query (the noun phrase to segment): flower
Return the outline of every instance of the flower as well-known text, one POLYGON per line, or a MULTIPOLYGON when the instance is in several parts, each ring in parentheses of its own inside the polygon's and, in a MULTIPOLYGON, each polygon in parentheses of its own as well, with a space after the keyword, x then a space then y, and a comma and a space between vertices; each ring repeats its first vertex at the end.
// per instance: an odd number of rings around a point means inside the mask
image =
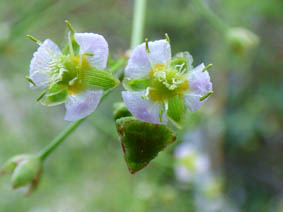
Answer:
POLYGON ((236 52, 241 54, 245 52, 249 49, 256 47, 259 43, 260 39, 259 38, 256 34, 249 30, 245 28, 239 27, 233 27, 228 30, 226 34, 226 38, 231 48, 236 52))
POLYGON ((147 122, 158 124, 166 124, 169 118, 173 123, 180 124, 182 119, 184 110, 188 108, 193 112, 199 109, 208 96, 212 93, 212 84, 208 73, 203 63, 193 69, 192 64, 193 60, 191 55, 187 52, 183 52, 178 54, 172 58, 170 45, 169 40, 160 40, 152 42, 146 42, 136 47, 132 52, 125 70, 125 76, 124 85, 127 90, 122 92, 123 99, 128 109, 136 119, 147 122))
POLYGON ((208 172, 210 168, 210 164, 208 156, 200 151, 198 146, 194 143, 189 142, 185 142, 181 144, 175 149, 175 150, 174 154, 177 160, 176 162, 177 162, 174 168, 175 173, 178 180, 185 183, 191 182, 195 182, 198 178, 208 172))
POLYGON ((75 33, 72 29, 69 35, 69 42, 64 51, 61 51, 57 45, 51 40, 47 38, 43 43, 38 42, 40 46, 34 54, 30 64, 30 73, 29 78, 30 82, 30 87, 35 88, 46 88, 42 95, 37 99, 44 105, 51 106, 65 103, 66 112, 65 116, 65 120, 69 121, 73 121, 81 119, 92 113, 96 108, 103 94, 103 90, 115 87, 119 82, 109 73, 103 70, 106 68, 108 53, 108 44, 104 37, 98 34, 90 33, 75 33))

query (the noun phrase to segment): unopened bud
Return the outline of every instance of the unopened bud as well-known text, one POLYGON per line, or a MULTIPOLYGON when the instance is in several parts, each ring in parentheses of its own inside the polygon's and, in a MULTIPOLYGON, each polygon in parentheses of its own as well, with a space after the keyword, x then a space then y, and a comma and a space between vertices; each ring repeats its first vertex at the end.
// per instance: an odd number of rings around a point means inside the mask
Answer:
POLYGON ((20 187, 29 186, 29 189, 27 194, 29 194, 35 189, 37 184, 38 184, 42 169, 42 162, 39 157, 38 157, 31 155, 20 155, 12 158, 5 164, 0 174, 4 174, 8 172, 12 172, 12 176, 11 181, 12 187, 15 189, 20 187))
POLYGON ((4 174, 13 172, 14 170, 20 162, 24 161, 27 157, 30 157, 27 155, 18 155, 16 156, 15 156, 8 160, 4 165, 0 171, 0 175, 4 175, 4 174))
POLYGON ((254 33, 245 28, 237 27, 233 27, 235 28, 230 28, 227 32, 226 37, 230 46, 234 51, 238 53, 242 53, 249 49, 257 46, 259 42, 259 37, 254 33))

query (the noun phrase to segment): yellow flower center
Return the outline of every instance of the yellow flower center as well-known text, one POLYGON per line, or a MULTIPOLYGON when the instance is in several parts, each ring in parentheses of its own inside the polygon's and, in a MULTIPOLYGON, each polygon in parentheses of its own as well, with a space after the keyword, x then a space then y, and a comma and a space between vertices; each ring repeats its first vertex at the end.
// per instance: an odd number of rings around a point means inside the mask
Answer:
POLYGON ((148 96, 151 100, 155 102, 162 103, 173 97, 177 95, 181 98, 184 94, 189 88, 189 84, 185 74, 181 73, 180 71, 176 69, 162 64, 158 64, 153 67, 153 68, 150 72, 150 84, 148 92, 148 96))
POLYGON ((77 94, 81 92, 87 88, 83 82, 85 77, 84 72, 86 70, 90 69, 91 67, 85 55, 80 55, 80 54, 76 56, 69 56, 64 62, 64 67, 65 67, 67 71, 63 75, 63 83, 67 84, 68 86, 68 95, 77 94))

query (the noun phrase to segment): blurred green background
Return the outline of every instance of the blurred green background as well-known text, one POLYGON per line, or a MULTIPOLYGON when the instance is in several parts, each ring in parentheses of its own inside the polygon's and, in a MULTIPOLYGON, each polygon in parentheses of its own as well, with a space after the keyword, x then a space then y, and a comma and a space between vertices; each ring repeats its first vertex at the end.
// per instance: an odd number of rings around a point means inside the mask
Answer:
MULTIPOLYGON (((184 187, 175 179, 173 149, 183 141, 183 135, 188 131, 200 128, 205 137, 206 148, 214 171, 221 173, 224 182, 223 195, 240 211, 262 212, 271 211, 283 211, 283 81, 283 9, 282 0, 210 0, 204 1, 229 25, 245 27, 260 36, 260 44, 244 54, 239 54, 230 48, 223 34, 219 32, 202 17, 194 4, 188 0, 149 0, 147 6, 145 36, 151 40, 163 38, 165 31, 170 35, 173 54, 188 50, 194 57, 194 65, 204 62, 215 64, 210 72, 214 88, 214 94, 204 106, 195 114, 187 113, 185 130, 178 132, 177 142, 160 155, 145 169, 134 175, 128 173, 112 117, 112 103, 121 100, 120 93, 121 87, 107 97, 96 112, 76 131, 65 142, 48 160, 44 168, 44 174, 38 190, 29 198, 24 198, 22 190, 12 191, 9 184, 9 176, 0 177, 0 211, 7 212, 61 212, 116 211, 129 212, 166 211, 188 212, 197 210, 193 189, 189 186, 184 187)), ((28 74, 30 60, 37 46, 25 37, 30 33, 41 40, 49 38, 62 46, 66 37, 65 19, 69 20, 77 31, 86 32, 95 32, 103 35, 108 40, 112 57, 118 57, 129 48, 133 13, 133 1, 129 0, 0 0, 0 165, 15 154, 36 152, 40 150, 68 124, 63 120, 64 106, 46 108, 34 102, 40 91, 30 89, 24 77, 28 74)))

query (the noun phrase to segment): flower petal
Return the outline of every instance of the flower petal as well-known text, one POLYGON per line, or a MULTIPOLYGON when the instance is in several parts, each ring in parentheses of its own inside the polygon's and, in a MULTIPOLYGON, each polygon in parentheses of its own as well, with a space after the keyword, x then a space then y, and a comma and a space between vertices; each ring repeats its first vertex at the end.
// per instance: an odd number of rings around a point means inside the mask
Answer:
POLYGON ((169 43, 165 40, 158 40, 160 41, 149 42, 149 46, 150 52, 149 54, 146 50, 145 43, 141 44, 135 48, 131 54, 129 61, 125 70, 125 77, 133 79, 134 78, 142 78, 146 77, 149 73, 153 65, 160 64, 166 64, 171 58, 171 48, 169 43))
POLYGON ((207 71, 203 72, 202 70, 205 68, 204 64, 201 64, 188 73, 188 79, 190 88, 188 92, 184 95, 185 105, 193 112, 194 112, 200 108, 201 106, 207 99, 200 101, 201 96, 202 97, 209 92, 212 91, 212 83, 211 83, 209 74, 207 71))
POLYGON ((103 92, 103 90, 87 90, 83 92, 78 94, 69 96, 66 101, 65 105, 66 109, 65 120, 70 121, 75 121, 83 118, 91 114, 96 108, 102 96, 103 92))
POLYGON ((161 108, 162 108, 160 104, 155 103, 149 100, 146 100, 141 97, 147 93, 144 91, 139 91, 135 92, 129 91, 123 91, 122 94, 123 99, 128 109, 136 119, 146 122, 157 124, 166 124, 167 122, 167 117, 166 112, 163 113, 162 122, 160 120, 159 115, 161 108))
POLYGON ((150 61, 152 65, 161 64, 166 64, 170 59, 171 61, 171 47, 167 40, 157 40, 159 41, 149 42, 149 47, 150 53, 148 54, 149 56, 150 61))
POLYGON ((30 64, 30 77, 36 84, 36 86, 30 83, 30 87, 46 87, 48 84, 48 77, 47 73, 50 68, 51 63, 55 61, 62 54, 59 48, 52 40, 48 39, 46 39, 40 46, 34 54, 30 64))
POLYGON ((108 48, 108 44, 104 37, 98 34, 90 33, 75 33, 75 39, 80 46, 80 54, 87 52, 95 54, 92 56, 87 56, 91 65, 98 69, 105 69, 106 67, 108 57, 108 53, 109 49, 108 48))
POLYGON ((142 78, 146 77, 149 73, 151 69, 151 66, 147 56, 147 53, 145 48, 145 44, 143 43, 135 48, 131 54, 130 59, 129 57, 128 63, 125 69, 125 77, 128 78, 134 79, 135 78, 142 78))

